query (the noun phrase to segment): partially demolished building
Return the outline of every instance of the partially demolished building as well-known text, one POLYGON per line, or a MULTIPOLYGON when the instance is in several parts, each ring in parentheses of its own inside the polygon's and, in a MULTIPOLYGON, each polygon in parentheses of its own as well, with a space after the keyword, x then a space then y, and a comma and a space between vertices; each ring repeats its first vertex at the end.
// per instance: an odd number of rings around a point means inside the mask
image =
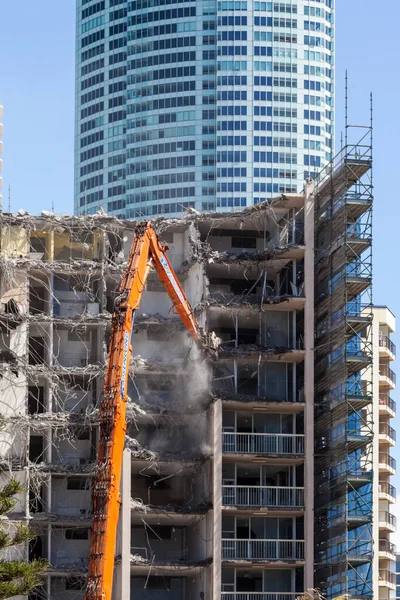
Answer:
MULTIPOLYGON (((288 194, 237 213, 201 214, 189 212, 184 220, 156 220, 153 227, 170 248, 169 255, 202 328, 210 334, 212 357, 207 363, 197 358, 159 280, 151 273, 135 325, 128 409, 128 431, 122 477, 122 501, 117 544, 114 599, 150 600, 292 600, 305 589, 320 585, 330 597, 344 593, 367 597, 378 593, 378 555, 373 553, 373 488, 378 495, 378 478, 372 476, 375 397, 372 382, 371 327, 372 309, 352 301, 370 285, 370 278, 358 268, 349 272, 349 246, 353 253, 360 228, 344 224, 336 241, 324 235, 326 209, 339 218, 354 179, 342 185, 340 170, 365 162, 357 177, 362 177, 370 167, 368 159, 351 153, 327 183, 309 183, 304 194, 288 194), (318 284, 329 280, 346 265, 339 285, 346 287, 345 303, 318 284), (330 313, 329 298, 335 299, 335 313, 330 313), (319 232, 321 241, 319 257, 315 250, 319 232)), ((91 486, 95 466, 99 412, 112 311, 136 223, 100 214, 89 217, 0 215, 0 368, 1 412, 0 451, 4 481, 12 471, 26 486, 9 521, 27 520, 36 526, 39 536, 26 550, 26 557, 44 556, 52 563, 38 598, 65 600, 84 598, 91 519, 91 486)), ((356 223, 370 208, 370 199, 353 196, 357 202, 356 223)), ((379 494, 391 494, 390 473, 385 472, 379 494)), ((382 399, 381 414, 394 409, 391 401, 382 399)), ((357 255, 358 262, 369 243, 357 255)))

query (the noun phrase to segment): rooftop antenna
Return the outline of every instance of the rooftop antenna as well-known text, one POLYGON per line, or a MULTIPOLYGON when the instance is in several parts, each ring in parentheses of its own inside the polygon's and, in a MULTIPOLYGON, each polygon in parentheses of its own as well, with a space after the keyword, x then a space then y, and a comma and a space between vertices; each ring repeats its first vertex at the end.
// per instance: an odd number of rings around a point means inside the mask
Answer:
POLYGON ((52 199, 51 210, 52 214, 54 214, 55 207, 54 202, 54 196, 52 199))
POLYGON ((348 138, 348 72, 346 68, 345 77, 345 145, 347 148, 348 138))
POLYGON ((9 182, 8 191, 8 211, 10 214, 11 210, 11 185, 9 182))
POLYGON ((373 94, 371 91, 370 96, 370 122, 371 132, 373 129, 373 94))
MULTIPOLYGON (((373 154, 373 139, 374 141, 373 134, 373 94, 371 90, 370 97, 370 138, 371 158, 373 154)), ((373 190, 373 182, 374 184, 373 176, 374 172, 372 167, 371 172, 371 184, 373 190)))

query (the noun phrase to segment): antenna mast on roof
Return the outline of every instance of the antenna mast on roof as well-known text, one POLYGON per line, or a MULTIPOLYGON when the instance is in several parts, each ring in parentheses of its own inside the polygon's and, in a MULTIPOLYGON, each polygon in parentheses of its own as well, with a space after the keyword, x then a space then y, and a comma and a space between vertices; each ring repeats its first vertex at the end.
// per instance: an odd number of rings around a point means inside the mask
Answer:
POLYGON ((346 68, 345 77, 345 147, 347 147, 348 139, 348 73, 346 68))

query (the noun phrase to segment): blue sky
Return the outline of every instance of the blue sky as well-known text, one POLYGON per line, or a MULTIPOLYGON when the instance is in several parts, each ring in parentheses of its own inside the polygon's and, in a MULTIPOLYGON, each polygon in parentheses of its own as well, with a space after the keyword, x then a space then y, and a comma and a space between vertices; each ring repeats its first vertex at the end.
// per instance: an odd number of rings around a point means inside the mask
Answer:
MULTIPOLYGON (((51 209, 53 201, 56 213, 73 211, 74 70, 75 34, 75 0, 22 0, 18 1, 0 0, 1 29, 0 38, 0 103, 4 105, 4 179, 3 202, 7 209, 8 184, 11 184, 11 210, 23 208, 34 214, 43 209, 51 209)), ((400 319, 400 275, 398 267, 393 273, 388 267, 400 257, 400 205, 393 179, 400 167, 399 155, 400 122, 398 73, 400 2, 393 0, 378 3, 374 0, 336 0, 336 127, 338 140, 344 123, 344 73, 347 68, 349 75, 349 122, 363 124, 369 121, 369 92, 374 94, 374 171, 375 193, 374 216, 374 301, 378 304, 387 304, 400 319)), ((395 449, 394 454, 400 457, 400 453, 395 449)))

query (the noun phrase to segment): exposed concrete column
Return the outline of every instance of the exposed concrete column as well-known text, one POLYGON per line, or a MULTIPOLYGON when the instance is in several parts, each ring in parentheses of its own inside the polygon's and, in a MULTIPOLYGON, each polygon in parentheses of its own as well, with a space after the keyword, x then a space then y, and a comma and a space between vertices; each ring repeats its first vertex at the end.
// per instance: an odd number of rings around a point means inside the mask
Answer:
POLYGON ((304 272, 305 307, 304 316, 304 340, 305 348, 304 383, 305 409, 304 421, 305 433, 305 554, 306 559, 304 577, 305 589, 314 588, 314 493, 315 489, 314 476, 314 262, 315 258, 314 229, 314 182, 306 184, 304 225, 305 245, 304 272))
POLYGON ((217 400, 214 404, 213 441, 213 536, 213 575, 212 596, 213 600, 220 600, 221 592, 221 542, 222 520, 222 404, 221 400, 217 400))
POLYGON ((131 577, 130 570, 131 517, 131 454, 129 450, 124 449, 121 474, 121 504, 117 532, 116 555, 121 557, 121 560, 116 564, 114 574, 114 585, 113 600, 125 600, 130 598, 130 581, 131 577))

